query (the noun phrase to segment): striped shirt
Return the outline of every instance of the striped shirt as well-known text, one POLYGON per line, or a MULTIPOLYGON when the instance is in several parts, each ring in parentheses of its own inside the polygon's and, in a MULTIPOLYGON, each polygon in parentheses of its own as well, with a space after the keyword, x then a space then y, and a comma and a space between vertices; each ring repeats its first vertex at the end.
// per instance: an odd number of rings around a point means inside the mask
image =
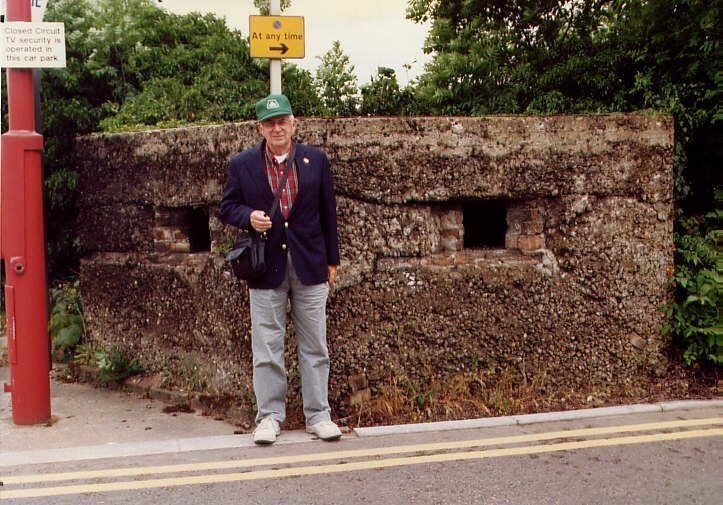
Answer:
MULTIPOLYGON (((292 160, 291 165, 292 171, 289 175, 284 189, 281 194, 279 205, 281 213, 286 220, 295 200, 298 190, 298 177, 296 164, 292 160)), ((279 163, 273 154, 266 148, 265 157, 265 170, 271 189, 276 197, 279 184, 284 175, 286 169, 289 164, 288 159, 279 163)))

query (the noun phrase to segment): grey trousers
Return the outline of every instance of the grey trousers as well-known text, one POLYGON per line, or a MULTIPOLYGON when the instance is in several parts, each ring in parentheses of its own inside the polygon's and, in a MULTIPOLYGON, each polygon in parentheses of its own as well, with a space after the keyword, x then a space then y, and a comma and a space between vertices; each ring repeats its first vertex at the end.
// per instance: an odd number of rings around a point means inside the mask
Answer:
POLYGON ((291 302, 291 315, 297 338, 299 369, 301 380, 304 411, 307 426, 323 420, 330 420, 330 410, 328 399, 329 358, 326 337, 326 303, 329 291, 328 283, 305 286, 296 277, 290 257, 284 282, 277 289, 249 289, 252 330, 253 383, 257 404, 257 423, 269 415, 282 424, 286 417, 285 399, 287 390, 287 377, 284 359, 284 345, 288 302, 291 302))

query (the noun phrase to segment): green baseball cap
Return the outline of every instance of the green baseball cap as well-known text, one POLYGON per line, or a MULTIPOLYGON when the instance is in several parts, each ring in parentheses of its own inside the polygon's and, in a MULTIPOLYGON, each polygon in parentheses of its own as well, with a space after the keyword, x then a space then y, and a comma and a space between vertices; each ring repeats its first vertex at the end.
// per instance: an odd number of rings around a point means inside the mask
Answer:
POLYGON ((288 98, 284 95, 280 95, 272 94, 262 99, 256 103, 256 113, 258 121, 264 121, 273 117, 293 115, 292 109, 288 98))

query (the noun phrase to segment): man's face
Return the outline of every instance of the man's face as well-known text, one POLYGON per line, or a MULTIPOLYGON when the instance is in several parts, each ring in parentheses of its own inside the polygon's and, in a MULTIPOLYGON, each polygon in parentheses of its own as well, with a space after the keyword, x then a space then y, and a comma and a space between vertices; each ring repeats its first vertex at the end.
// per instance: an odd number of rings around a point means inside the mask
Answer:
POLYGON ((261 122, 258 126, 260 132, 267 142, 267 144, 272 152, 279 155, 287 153, 291 144, 291 140, 297 125, 297 120, 292 116, 278 116, 261 122))

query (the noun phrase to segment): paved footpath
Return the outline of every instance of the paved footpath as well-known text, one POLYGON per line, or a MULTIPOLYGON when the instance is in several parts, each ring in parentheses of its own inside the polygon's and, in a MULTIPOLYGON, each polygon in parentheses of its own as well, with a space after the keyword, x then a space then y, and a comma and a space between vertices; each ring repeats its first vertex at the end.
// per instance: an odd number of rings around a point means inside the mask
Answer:
MULTIPOLYGON (((49 426, 20 427, 12 424, 9 395, 0 395, 0 502, 37 504, 144 503, 426 503, 615 504, 716 503, 723 494, 723 475, 720 468, 723 439, 723 400, 675 402, 438 423, 361 428, 345 434, 339 443, 323 443, 300 431, 284 432, 273 447, 254 447, 249 434, 234 435, 234 426, 192 413, 164 414, 162 403, 134 395, 77 384, 52 383, 54 422, 49 426)), ((7 369, 0 368, 0 382, 7 379, 7 369)))

